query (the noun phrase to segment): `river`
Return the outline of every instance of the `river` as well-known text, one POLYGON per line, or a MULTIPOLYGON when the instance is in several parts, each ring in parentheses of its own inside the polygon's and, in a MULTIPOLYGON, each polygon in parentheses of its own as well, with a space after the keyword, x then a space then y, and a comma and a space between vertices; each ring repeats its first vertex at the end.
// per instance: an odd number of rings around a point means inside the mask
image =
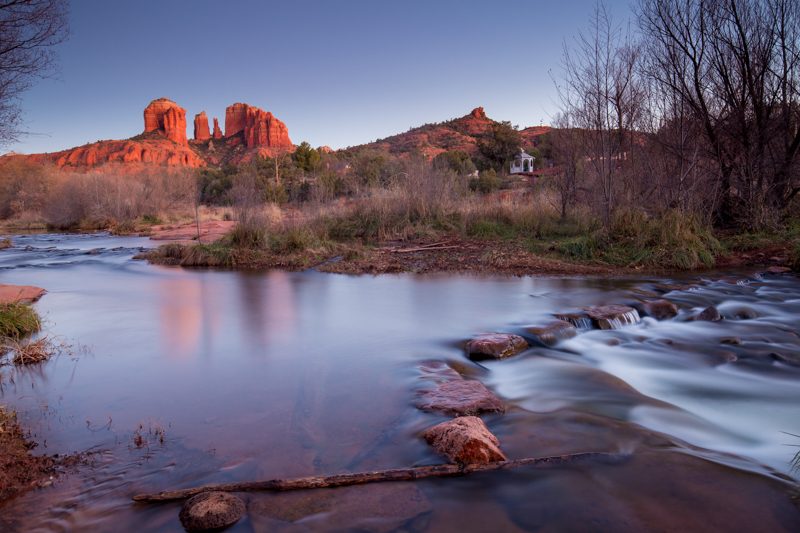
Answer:
POLYGON ((430 360, 445 361, 469 379, 479 379, 507 403, 507 413, 483 417, 510 459, 587 451, 613 451, 631 455, 622 465, 592 462, 548 468, 494 472, 459 478, 280 494, 247 494, 248 515, 229 531, 355 530, 360 531, 663 531, 690 530, 799 530, 800 512, 786 495, 800 436, 800 280, 792 275, 756 275, 753 271, 704 273, 675 279, 632 277, 610 279, 439 275, 345 276, 315 272, 231 272, 158 267, 132 258, 149 240, 95 234, 14 236, 15 247, 0 252, 0 282, 41 286, 49 291, 35 306, 46 321, 46 331, 71 347, 40 367, 1 367, 0 402, 14 408, 39 445, 35 453, 91 452, 89 462, 45 488, 12 500, 0 508, 2 531, 181 531, 177 504, 149 505, 131 503, 132 494, 208 483, 334 473, 441 463, 419 433, 448 417, 415 409, 414 396, 426 380, 421 365, 430 360), (590 330, 550 347, 536 346, 511 359, 475 363, 464 357, 463 342, 482 331, 519 332, 558 313, 593 305, 634 303, 654 291, 680 306, 679 316, 662 322, 649 318, 614 331, 590 330), (713 303, 726 318, 719 322, 691 321, 689 317, 713 303))

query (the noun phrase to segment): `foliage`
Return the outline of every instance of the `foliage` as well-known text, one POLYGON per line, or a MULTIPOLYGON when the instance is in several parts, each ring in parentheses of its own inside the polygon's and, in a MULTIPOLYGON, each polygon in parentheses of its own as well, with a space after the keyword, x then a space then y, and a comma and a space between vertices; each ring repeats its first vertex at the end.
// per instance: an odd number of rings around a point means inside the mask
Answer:
POLYGON ((478 146, 481 154, 488 162, 491 168, 497 171, 502 171, 510 160, 519 152, 522 142, 521 136, 515 127, 513 127, 509 121, 494 123, 491 130, 487 136, 479 142, 478 146))
POLYGON ((0 338, 20 339, 37 332, 41 329, 41 321, 37 313, 30 305, 19 303, 9 303, 5 304, 0 304, 0 338))
POLYGON ((480 172, 478 177, 470 180, 469 185, 470 190, 479 192, 485 194, 498 190, 502 184, 502 180, 498 176, 494 169, 488 169, 480 172))
POLYGON ((459 175, 469 175, 476 171, 476 167, 472 160, 467 153, 457 150, 443 152, 434 157, 432 161, 433 168, 439 170, 449 170, 459 175))
POLYGON ((319 151, 311 147, 309 143, 305 141, 298 145, 292 155, 292 159, 297 167, 298 168, 306 172, 315 172, 320 168, 322 160, 319 151))

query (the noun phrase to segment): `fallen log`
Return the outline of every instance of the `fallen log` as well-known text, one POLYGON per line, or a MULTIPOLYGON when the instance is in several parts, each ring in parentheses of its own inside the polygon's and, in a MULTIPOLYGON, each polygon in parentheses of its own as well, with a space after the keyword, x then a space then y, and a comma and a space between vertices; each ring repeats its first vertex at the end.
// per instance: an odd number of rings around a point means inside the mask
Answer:
POLYGON ((278 492, 296 490, 337 487, 379 482, 410 481, 428 478, 461 476, 473 473, 530 466, 553 466, 591 458, 618 460, 626 458, 627 454, 596 452, 586 452, 565 455, 502 461, 483 464, 444 464, 356 473, 350 473, 325 476, 313 476, 291 479, 278 479, 259 481, 212 484, 197 487, 132 496, 134 501, 152 503, 186 499, 200 493, 212 491, 231 492, 273 491, 278 492))

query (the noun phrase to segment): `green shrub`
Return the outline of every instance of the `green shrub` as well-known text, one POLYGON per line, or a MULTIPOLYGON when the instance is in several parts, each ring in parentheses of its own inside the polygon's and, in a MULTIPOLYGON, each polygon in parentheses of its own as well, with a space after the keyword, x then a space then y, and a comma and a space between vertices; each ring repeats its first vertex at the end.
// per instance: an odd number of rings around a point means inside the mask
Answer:
POLYGON ((40 318, 34 309, 29 305, 18 303, 10 303, 8 304, 0 304, 0 338, 20 339, 37 332, 41 329, 41 322, 40 318))

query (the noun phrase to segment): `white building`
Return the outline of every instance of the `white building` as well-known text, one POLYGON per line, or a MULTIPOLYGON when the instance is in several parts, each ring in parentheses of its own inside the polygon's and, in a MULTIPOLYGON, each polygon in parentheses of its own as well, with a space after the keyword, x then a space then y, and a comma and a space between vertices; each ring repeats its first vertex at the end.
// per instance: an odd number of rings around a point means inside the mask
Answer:
POLYGON ((522 174, 532 172, 534 169, 534 162, 535 158, 520 149, 519 153, 515 155, 510 167, 510 174, 522 174))

